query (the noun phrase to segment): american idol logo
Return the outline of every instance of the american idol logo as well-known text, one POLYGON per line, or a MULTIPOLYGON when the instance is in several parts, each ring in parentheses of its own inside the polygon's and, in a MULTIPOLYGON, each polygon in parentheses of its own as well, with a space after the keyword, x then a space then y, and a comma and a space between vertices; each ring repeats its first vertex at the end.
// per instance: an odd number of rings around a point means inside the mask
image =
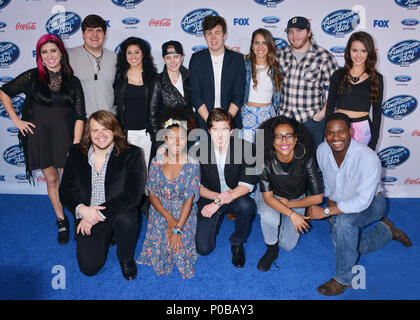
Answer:
POLYGON ((415 26, 419 24, 419 20, 412 18, 407 18, 401 21, 401 23, 405 26, 415 26))
POLYGON ((137 18, 131 17, 127 17, 122 20, 122 23, 126 25, 135 25, 139 23, 141 21, 137 18))
POLYGON ((285 0, 254 0, 256 3, 267 7, 274 8, 276 7, 276 5, 284 1, 285 0))
POLYGON ((398 179, 396 177, 390 176, 385 176, 381 178, 382 182, 387 183, 393 183, 397 181, 398 179))
POLYGON ((3 158, 6 163, 16 166, 21 167, 25 165, 25 162, 23 150, 19 145, 13 145, 5 150, 3 154, 3 158))
POLYGON ((343 37, 344 35, 353 31, 357 28, 360 23, 360 17, 358 13, 352 10, 348 9, 341 9, 343 10, 338 10, 331 13, 324 18, 321 23, 322 30, 329 35, 339 37, 343 37))
POLYGON ((401 83, 405 83, 410 81, 413 79, 410 76, 406 75, 398 75, 394 77, 394 80, 401 83))
POLYGON ((126 9, 131 9, 135 8, 136 5, 144 1, 145 0, 111 0, 112 3, 118 6, 128 8, 126 9))
POLYGON ((12 0, 0 0, 0 10, 6 7, 11 1, 12 0))
POLYGON ((65 12, 60 12, 50 17, 47 21, 45 27, 47 32, 55 35, 65 39, 77 32, 80 29, 82 20, 78 14, 74 12, 67 11, 65 12))
MULTIPOLYGON (((12 103, 15 111, 18 116, 20 116, 22 113, 22 106, 23 108, 24 99, 23 98, 19 96, 16 96, 12 98, 12 103)), ((0 117, 6 118, 10 119, 10 118, 7 112, 2 104, 0 102, 0 117)))
POLYGON ((402 7, 409 9, 417 9, 417 8, 420 4, 420 0, 394 0, 396 4, 402 7))
POLYGON ((388 129, 388 132, 391 134, 398 135, 404 132, 404 129, 400 128, 392 128, 388 129))
POLYGON ((391 63, 402 66, 409 66, 409 64, 416 62, 420 57, 420 41, 416 40, 406 40, 398 43, 391 47, 387 53, 388 59, 391 63))
POLYGON ((382 113, 387 117, 395 120, 399 120, 406 116, 410 114, 417 108, 418 104, 417 100, 414 96, 406 95, 399 95, 391 98, 385 101, 382 105, 382 113))
POLYGON ((273 37, 274 42, 277 49, 280 49, 285 47, 290 45, 289 44, 289 43, 285 40, 281 38, 273 37))
POLYGON ((20 54, 20 50, 18 46, 15 44, 11 42, 0 42, 0 67, 7 67, 12 64, 18 59, 20 54))
POLYGON ((378 156, 381 162, 382 167, 385 168, 393 168, 402 164, 407 161, 410 155, 410 153, 409 149, 403 146, 392 146, 382 150, 378 153, 378 156))
POLYGON ((193 52, 197 52, 208 48, 207 46, 201 45, 196 45, 198 46, 193 46, 192 49, 193 52))
POLYGON ((273 16, 262 17, 262 22, 266 24, 276 24, 280 22, 280 18, 273 16))
POLYGON ((186 33, 198 36, 202 36, 203 35, 202 30, 202 23, 203 19, 207 16, 217 16, 219 15, 215 10, 207 8, 203 8, 201 9, 197 9, 190 12, 183 17, 181 21, 181 27, 186 33))

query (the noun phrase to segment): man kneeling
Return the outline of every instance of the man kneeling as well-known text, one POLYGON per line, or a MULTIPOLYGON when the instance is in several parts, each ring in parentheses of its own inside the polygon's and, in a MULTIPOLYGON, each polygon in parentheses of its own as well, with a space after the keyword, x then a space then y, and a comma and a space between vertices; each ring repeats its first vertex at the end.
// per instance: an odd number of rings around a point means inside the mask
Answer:
POLYGON ((146 171, 144 164, 144 157, 141 149, 128 143, 114 115, 107 111, 102 110, 94 113, 88 119, 82 144, 74 144, 70 149, 59 190, 60 199, 63 204, 76 217, 77 249, 77 257, 80 270, 86 275, 93 276, 102 268, 105 263, 110 242, 114 239, 117 246, 117 254, 121 267, 123 275, 126 280, 134 280, 137 274, 137 268, 133 258, 138 236, 138 223, 137 208, 144 190, 146 171))

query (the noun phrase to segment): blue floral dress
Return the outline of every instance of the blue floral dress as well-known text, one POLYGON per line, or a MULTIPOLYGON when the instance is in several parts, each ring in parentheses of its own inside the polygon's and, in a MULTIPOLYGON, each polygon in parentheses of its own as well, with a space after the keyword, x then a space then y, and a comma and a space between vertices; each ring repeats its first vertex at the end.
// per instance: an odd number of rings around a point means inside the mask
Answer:
POLYGON ((167 220, 152 206, 150 206, 147 230, 142 251, 136 263, 153 266, 154 270, 157 275, 169 275, 173 270, 173 264, 177 266, 183 278, 190 278, 194 276, 194 272, 193 267, 198 257, 196 250, 195 239, 197 220, 197 202, 199 198, 200 180, 200 166, 198 160, 188 157, 187 162, 182 167, 178 176, 172 180, 168 179, 164 174, 161 167, 162 163, 162 156, 157 156, 152 160, 149 170, 149 175, 146 187, 146 193, 150 192, 154 195, 158 197, 164 207, 177 219, 186 200, 195 195, 191 211, 183 227, 182 244, 182 249, 180 253, 175 254, 169 251, 167 239, 167 220))

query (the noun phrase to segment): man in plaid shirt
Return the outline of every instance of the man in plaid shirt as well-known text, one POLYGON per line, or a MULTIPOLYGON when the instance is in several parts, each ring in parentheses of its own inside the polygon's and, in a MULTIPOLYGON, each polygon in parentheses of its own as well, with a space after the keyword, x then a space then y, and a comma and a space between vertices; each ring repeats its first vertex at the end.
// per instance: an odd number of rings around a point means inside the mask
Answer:
POLYGON ((326 97, 325 92, 329 85, 329 81, 331 76, 335 70, 339 69, 336 59, 325 49, 317 45, 312 38, 312 34, 309 22, 305 17, 294 17, 288 21, 286 30, 290 46, 279 49, 277 55, 284 77, 284 90, 282 95, 278 114, 293 118, 302 123, 312 135, 315 145, 318 146, 323 140, 323 135, 324 119, 326 104, 326 97))

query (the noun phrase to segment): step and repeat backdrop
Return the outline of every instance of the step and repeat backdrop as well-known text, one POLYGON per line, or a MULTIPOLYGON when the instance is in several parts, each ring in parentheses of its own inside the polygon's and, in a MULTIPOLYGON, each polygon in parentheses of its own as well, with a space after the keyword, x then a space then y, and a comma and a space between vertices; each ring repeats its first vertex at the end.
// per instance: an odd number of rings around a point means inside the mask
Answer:
MULTIPOLYGON (((379 57, 377 68, 384 76, 385 85, 381 134, 377 150, 383 166, 383 183, 388 197, 420 197, 420 110, 419 106, 420 90, 420 0, 232 0, 183 0, 25 0, 0 0, 0 85, 6 83, 27 69, 35 67, 35 44, 39 37, 47 32, 61 36, 68 48, 82 44, 81 22, 86 15, 93 13, 100 15, 107 21, 108 29, 105 47, 116 51, 123 40, 130 36, 141 37, 149 43, 158 69, 162 70, 161 44, 171 39, 181 41, 186 53, 184 64, 187 68, 191 54, 206 47, 202 32, 201 23, 206 15, 219 15, 225 17, 228 27, 227 47, 244 54, 249 53, 251 33, 258 28, 265 28, 271 31, 278 47, 289 45, 284 30, 290 18, 297 15, 304 16, 310 20, 315 40, 321 46, 329 50, 336 58, 340 66, 344 65, 344 50, 350 34, 357 30, 367 31, 373 36, 379 57)), ((46 182, 40 171, 35 171, 36 183, 34 187, 25 180, 23 153, 18 143, 17 131, 4 108, 0 104, 0 193, 46 194, 46 182)), ((13 97, 14 108, 19 115, 25 96, 13 97)))

